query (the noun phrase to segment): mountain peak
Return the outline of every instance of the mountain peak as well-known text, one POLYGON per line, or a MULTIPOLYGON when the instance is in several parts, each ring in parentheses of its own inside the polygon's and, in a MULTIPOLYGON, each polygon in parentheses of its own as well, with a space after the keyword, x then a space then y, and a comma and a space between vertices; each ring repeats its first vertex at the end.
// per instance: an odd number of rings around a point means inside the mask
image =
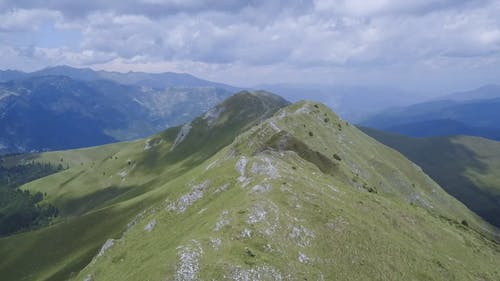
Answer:
POLYGON ((93 71, 92 69, 87 67, 85 68, 75 67, 67 65, 56 65, 54 66, 49 66, 42 69, 40 71, 60 70, 73 70, 90 71, 88 70, 93 71))
POLYGON ((291 104, 286 100, 280 96, 266 91, 261 90, 255 91, 243 90, 238 92, 224 101, 222 104, 231 104, 235 105, 241 103, 241 105, 246 102, 250 100, 257 100, 261 102, 270 106, 283 106, 291 104))
POLYGON ((48 67, 32 73, 30 73, 30 76, 43 76, 48 75, 67 76, 79 80, 98 80, 102 79, 97 72, 89 68, 77 68, 66 65, 56 65, 58 66, 48 67))
POLYGON ((223 115, 227 115, 225 119, 241 118, 244 116, 253 116, 252 118, 258 117, 258 119, 264 119, 270 117, 270 115, 281 108, 291 104, 287 101, 278 95, 263 91, 249 91, 245 90, 239 92, 228 98, 223 102, 206 112, 203 118, 207 120, 208 124, 214 124, 223 115), (261 116, 255 116, 254 112, 260 112, 261 116))
MULTIPOLYGON (((60 221, 43 230, 44 237, 60 237, 55 243, 68 246, 56 251, 40 251, 39 255, 8 260, 4 267, 14 276, 33 272, 33 259, 47 260, 43 273, 49 271, 62 279, 76 271, 75 280, 305 280, 325 280, 422 279, 429 280, 458 279, 462 276, 484 276, 488 280, 498 280, 497 260, 499 256, 498 246, 479 233, 489 229, 487 225, 445 192, 418 167, 398 153, 367 136, 320 103, 303 101, 290 105, 282 99, 269 93, 243 91, 228 99, 207 113, 180 127, 171 128, 152 138, 83 150, 41 154, 40 159, 79 161, 68 170, 28 184, 25 189, 46 192, 49 202, 62 209, 60 221), (85 233, 85 237, 74 237, 80 231, 85 233), (87 262, 86 268, 78 267, 87 262)), ((52 240, 22 235, 33 249, 47 249, 52 240)), ((9 239, 0 242, 0 255, 9 250, 9 239)))
POLYGON ((228 98, 202 115, 196 118, 192 121, 181 126, 170 128, 159 134, 147 140, 145 147, 148 147, 147 156, 148 162, 165 161, 176 161, 183 159, 196 158, 193 163, 198 163, 230 144, 234 141, 235 137, 264 120, 272 116, 276 112, 289 104, 285 99, 271 93, 242 91, 228 98))
MULTIPOLYGON (((475 252, 464 245, 462 236, 478 235, 459 223, 465 220, 470 227, 476 227, 479 221, 465 208, 448 195, 416 166, 394 151, 378 143, 338 117, 324 105, 306 100, 283 108, 244 131, 231 143, 214 153, 172 183, 164 183, 164 190, 161 203, 143 218, 110 249, 99 255, 78 277, 88 276, 105 279, 122 273, 134 280, 141 274, 160 276, 157 268, 161 268, 161 277, 176 280, 197 280, 202 277, 219 280, 301 280, 305 278, 317 280, 332 280, 341 276, 349 276, 354 280, 391 276, 398 280, 405 274, 420 276, 419 273, 410 273, 415 267, 411 257, 426 264, 420 268, 430 280, 444 277, 440 268, 445 261, 448 269, 460 276, 464 264, 470 265, 470 256, 475 252), (131 269, 130 264, 135 259, 146 260, 140 272, 131 269), (445 236, 450 247, 440 246, 445 236), (457 247, 466 255, 456 256, 457 247), (124 262, 115 263, 117 257, 124 257, 124 262), (436 256, 429 260, 426 255, 430 252, 436 256), (449 255, 457 258, 457 262, 448 260, 449 255), (377 265, 376 271, 364 266, 377 265), (148 255, 162 259, 147 259, 148 255), (399 270, 384 266, 390 264, 399 270)), ((224 102, 226 106, 236 104, 239 116, 248 116, 267 93, 242 92, 224 102)), ((233 128, 239 124, 226 122, 240 118, 235 115, 230 119, 222 116, 234 108, 222 113, 212 131, 233 128)), ((488 255, 495 256, 494 246, 484 246, 488 255)), ((191 133, 209 144, 215 140, 191 133)), ((474 270, 472 266, 465 270, 474 270)))

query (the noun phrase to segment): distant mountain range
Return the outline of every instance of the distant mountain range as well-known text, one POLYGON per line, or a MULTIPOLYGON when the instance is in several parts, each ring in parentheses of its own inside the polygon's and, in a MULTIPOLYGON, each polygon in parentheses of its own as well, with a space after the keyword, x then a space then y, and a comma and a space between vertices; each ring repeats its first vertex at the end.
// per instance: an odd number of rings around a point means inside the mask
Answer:
POLYGON ((66 76, 78 80, 88 81, 103 80, 109 80, 120 84, 142 86, 156 88, 183 87, 211 87, 223 89, 232 92, 237 92, 240 88, 220 83, 213 82, 201 79, 189 74, 169 72, 161 73, 129 72, 125 73, 104 71, 96 71, 89 68, 78 68, 63 65, 46 68, 38 71, 29 73, 11 70, 0 71, 0 82, 4 82, 17 79, 24 78, 44 76, 66 76))
POLYGON ((0 73, 0 99, 0 153, 53 150, 84 147, 148 136, 169 127, 184 123, 220 102, 235 92, 237 88, 200 79, 190 75, 173 73, 151 74, 135 72, 123 73, 99 71, 88 69, 79 69, 66 66, 60 66, 29 73, 14 71, 4 71, 0 73))
MULTIPOLYGON (((5 153, 76 148, 139 138, 158 132, 165 128, 183 123, 202 113, 240 89, 229 85, 204 80, 188 74, 170 73, 153 74, 140 72, 122 73, 75 68, 67 66, 56 66, 29 73, 10 70, 0 71, 0 133, 0 153, 5 153)), ((446 96, 444 100, 421 101, 431 99, 388 87, 339 86, 295 84, 261 85, 261 87, 281 94, 287 99, 293 101, 312 99, 322 101, 350 122, 387 131, 418 137, 460 135, 471 135, 500 140, 500 124, 495 121, 500 119, 500 86, 490 85, 466 92, 461 92, 446 96)))
POLYGON ((467 92, 463 92, 448 96, 446 100, 436 100, 388 110, 368 118, 359 123, 363 126, 375 128, 386 131, 398 133, 409 136, 420 137, 457 135, 471 135, 484 137, 497 140, 500 140, 500 101, 500 86, 490 85, 467 92))
POLYGON ((23 72, 14 70, 0 70, 0 82, 4 82, 12 80, 20 79, 24 78, 28 76, 28 73, 23 72))
POLYGON ((440 98, 442 100, 467 101, 470 100, 484 100, 489 99, 500 98, 500 85, 491 84, 489 85, 485 85, 476 89, 466 91, 456 92, 445 96, 440 98))
POLYGON ((316 100, 324 103, 331 108, 344 119, 352 123, 358 123, 375 114, 390 108, 405 106, 413 104, 427 100, 431 98, 423 93, 417 94, 390 87, 378 86, 335 85, 303 84, 267 84, 259 87, 276 93, 291 101, 308 100, 316 100))

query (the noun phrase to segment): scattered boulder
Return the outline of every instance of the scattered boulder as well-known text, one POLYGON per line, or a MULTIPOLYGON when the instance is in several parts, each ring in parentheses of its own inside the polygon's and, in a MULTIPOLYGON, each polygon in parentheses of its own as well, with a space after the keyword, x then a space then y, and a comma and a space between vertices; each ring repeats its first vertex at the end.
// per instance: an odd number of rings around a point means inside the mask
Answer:
POLYGON ((156 220, 154 220, 150 221, 145 227, 144 230, 148 232, 151 232, 154 228, 156 224, 156 220))
POLYGON ((98 257, 103 257, 107 250, 108 250, 114 245, 115 241, 114 239, 108 239, 103 245, 100 250, 97 256, 98 257))

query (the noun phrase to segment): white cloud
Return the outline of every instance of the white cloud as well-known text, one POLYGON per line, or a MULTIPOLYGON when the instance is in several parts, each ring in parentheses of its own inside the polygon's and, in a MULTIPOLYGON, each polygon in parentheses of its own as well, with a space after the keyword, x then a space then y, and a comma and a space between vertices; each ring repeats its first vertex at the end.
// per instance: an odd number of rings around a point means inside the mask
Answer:
POLYGON ((244 84, 303 79, 307 82, 334 82, 340 79, 348 81, 386 81, 391 78, 400 81, 412 81, 417 69, 426 77, 426 67, 432 70, 433 76, 427 78, 437 80, 440 76, 448 77, 452 67, 473 67, 475 72, 492 71, 492 62, 497 62, 500 52, 500 5, 497 1, 417 0, 400 1, 392 0, 363 1, 359 0, 272 1, 203 1, 165 1, 153 0, 131 1, 103 1, 91 0, 84 2, 16 0, 0 3, 5 12, 0 15, 0 30, 1 48, 14 57, 1 62, 4 67, 25 68, 29 65, 68 64, 79 66, 91 66, 117 70, 186 71, 212 79, 244 84), (56 29, 78 30, 82 37, 71 47, 64 45, 52 47, 8 43, 21 33, 36 33, 39 26, 51 22, 56 29))
POLYGON ((12 10, 8 10, 0 14, 0 32, 30 31, 33 32, 37 30, 40 24, 49 21, 58 21, 61 17, 60 13, 56 11, 48 10, 40 10, 14 9, 12 10))

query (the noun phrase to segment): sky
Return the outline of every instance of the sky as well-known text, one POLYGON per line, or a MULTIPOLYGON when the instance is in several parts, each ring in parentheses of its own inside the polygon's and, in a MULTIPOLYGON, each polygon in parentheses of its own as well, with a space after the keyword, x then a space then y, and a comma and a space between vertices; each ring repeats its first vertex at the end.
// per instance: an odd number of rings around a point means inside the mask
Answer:
POLYGON ((491 83, 500 84, 500 1, 432 0, 261 0, 246 1, 226 0, 211 1, 199 0, 105 0, 68 1, 48 0, 0 0, 0 69, 36 70, 44 67, 64 64, 73 66, 114 71, 185 72, 210 80, 241 86, 283 83, 310 84, 386 85, 416 92, 439 93, 472 88, 491 83))

